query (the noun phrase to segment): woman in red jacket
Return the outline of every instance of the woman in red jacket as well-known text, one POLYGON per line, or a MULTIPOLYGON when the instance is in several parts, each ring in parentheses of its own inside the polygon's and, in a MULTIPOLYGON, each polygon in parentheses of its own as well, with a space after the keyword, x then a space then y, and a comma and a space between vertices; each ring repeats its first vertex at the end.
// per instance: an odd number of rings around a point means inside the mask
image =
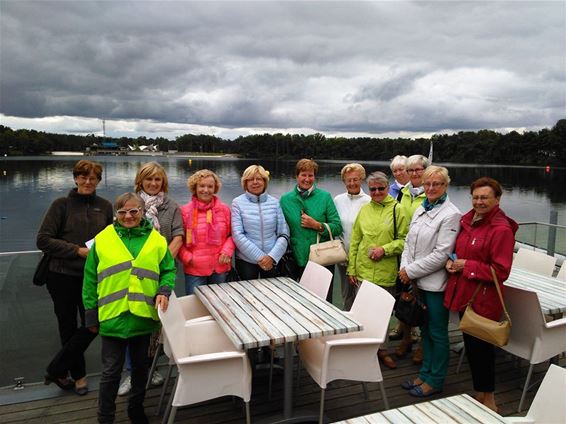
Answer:
MULTIPOLYGON (((444 304, 448 309, 462 313, 478 285, 484 282, 484 289, 479 292, 473 304, 473 308, 476 313, 493 320, 498 320, 502 313, 502 307, 491 274, 490 267, 494 268, 503 292, 503 283, 508 277, 511 269, 515 239, 514 235, 518 227, 517 223, 506 215, 499 207, 502 188, 496 180, 486 177, 482 177, 472 183, 470 189, 472 197, 472 209, 461 218, 461 229, 456 241, 455 251, 456 259, 447 261, 446 268, 451 275, 448 281, 445 293, 444 304)), ((472 375, 476 400, 497 412, 494 395, 495 377, 495 349, 493 345, 464 333, 464 343, 472 375)))

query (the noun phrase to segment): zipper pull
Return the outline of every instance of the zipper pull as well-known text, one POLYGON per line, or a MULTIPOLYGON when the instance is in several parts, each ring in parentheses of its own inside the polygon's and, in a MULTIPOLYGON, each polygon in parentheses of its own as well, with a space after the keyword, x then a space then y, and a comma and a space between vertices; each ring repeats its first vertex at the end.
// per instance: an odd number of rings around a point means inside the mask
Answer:
POLYGON ((484 297, 486 294, 486 288, 484 285, 483 293, 484 297))
POLYGON ((475 245, 476 238, 474 238, 471 243, 471 245, 475 245))

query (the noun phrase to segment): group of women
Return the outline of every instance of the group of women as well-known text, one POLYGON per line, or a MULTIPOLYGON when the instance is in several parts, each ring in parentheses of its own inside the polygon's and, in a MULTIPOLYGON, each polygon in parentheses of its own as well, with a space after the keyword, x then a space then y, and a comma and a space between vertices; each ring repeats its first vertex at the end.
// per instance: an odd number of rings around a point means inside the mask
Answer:
MULTIPOLYGON (((84 352, 97 333, 101 335, 103 370, 100 385, 98 422, 113 422, 124 360, 128 357, 129 381, 128 415, 134 423, 147 422, 143 406, 148 371, 159 327, 156 308, 167 309, 168 297, 175 286, 175 259, 184 267, 186 294, 192 294, 198 285, 225 282, 234 262, 240 280, 281 275, 284 254, 287 260, 286 272, 298 280, 308 261, 310 248, 320 234, 322 240, 341 236, 348 252, 348 264, 338 264, 345 308, 349 310, 362 280, 378 284, 393 295, 405 284, 416 284, 429 312, 427 322, 421 327, 422 363, 418 376, 401 384, 412 396, 425 397, 441 391, 448 366, 448 310, 462 313, 477 284, 491 280, 489 267, 493 265, 501 283, 509 274, 517 225, 498 208, 502 191, 498 181, 482 177, 471 185, 472 210, 463 216, 446 195, 450 180, 446 167, 430 166, 426 158, 417 154, 408 158, 397 156, 392 162, 393 184, 383 172, 372 172, 367 178, 362 164, 348 164, 340 172, 347 191, 333 198, 316 184, 317 163, 303 158, 295 166, 296 185, 279 200, 268 194, 269 174, 260 164, 247 167, 240 180, 244 193, 233 200, 231 208, 220 200, 221 179, 212 170, 198 170, 186 182, 193 198, 181 208, 167 196, 168 182, 164 168, 153 161, 142 166, 135 177, 134 192, 120 195, 113 205, 95 194, 102 175, 101 165, 83 159, 74 166, 73 175, 76 186, 68 195, 53 202, 45 216, 37 237, 38 247, 50 256, 48 290, 53 300, 62 346, 48 366, 45 381, 84 396, 88 392, 84 352), (366 179, 369 195, 361 187, 366 179)), ((463 335, 478 400, 494 409, 494 347, 474 337, 463 335)), ((493 284, 476 297, 474 309, 481 314, 496 319, 501 312, 493 284)), ((404 335, 396 356, 404 356, 413 344, 411 328, 402 325, 396 332, 404 335)), ((384 344, 377 355, 388 368, 397 367, 384 344)), ((332 302, 332 287, 327 299, 332 302)))

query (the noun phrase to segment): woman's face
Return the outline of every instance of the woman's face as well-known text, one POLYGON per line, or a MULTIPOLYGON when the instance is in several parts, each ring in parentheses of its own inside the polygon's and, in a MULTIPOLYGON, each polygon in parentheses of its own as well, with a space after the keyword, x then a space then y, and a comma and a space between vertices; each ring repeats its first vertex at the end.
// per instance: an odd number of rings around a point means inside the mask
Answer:
POLYGON ((403 185, 407 184, 409 181, 409 174, 408 174, 405 166, 403 165, 398 165, 394 167, 392 172, 394 177, 397 182, 403 185))
POLYGON ((254 195, 258 196, 261 194, 265 191, 265 187, 266 185, 264 180, 259 173, 257 173, 247 180, 246 181, 246 190, 250 193, 254 195))
POLYGON ((430 175, 426 180, 425 178, 423 185, 426 196, 430 203, 434 203, 436 201, 446 193, 447 189, 447 185, 442 176, 438 172, 430 175))
POLYGON ((209 203, 212 199, 215 191, 216 186, 215 179, 211 176, 206 177, 197 182, 196 189, 196 193, 197 199, 205 203, 209 203))
POLYGON ((489 213, 495 206, 499 204, 500 199, 496 197, 494 192, 492 188, 488 186, 474 188, 472 195, 472 206, 477 215, 483 216, 489 213))
POLYGON ((83 175, 79 175, 74 178, 77 188, 78 193, 84 195, 90 195, 94 193, 99 182, 99 180, 95 173, 92 170, 87 176, 83 175))
POLYGON ((302 171, 298 174, 296 178, 297 182, 299 188, 303 190, 309 190, 313 185, 315 181, 315 175, 313 171, 309 171, 302 171))
POLYGON ((419 187, 423 184, 422 177, 424 171, 424 167, 420 164, 412 164, 407 170, 409 177, 411 183, 413 187, 419 187))
POLYGON ((163 184, 163 180, 162 176, 158 174, 154 174, 145 178, 142 182, 142 185, 144 192, 151 196, 157 195, 161 191, 163 184))
POLYGON ((359 171, 351 171, 344 174, 344 183, 346 187, 348 193, 354 195, 360 193, 362 183, 362 179, 359 171))
POLYGON ((389 186, 387 183, 379 181, 373 181, 368 183, 368 187, 372 201, 379 203, 383 201, 389 192, 389 186))
POLYGON ((123 227, 128 228, 133 228, 139 226, 142 218, 142 210, 138 203, 135 199, 129 199, 116 213, 116 219, 123 227))

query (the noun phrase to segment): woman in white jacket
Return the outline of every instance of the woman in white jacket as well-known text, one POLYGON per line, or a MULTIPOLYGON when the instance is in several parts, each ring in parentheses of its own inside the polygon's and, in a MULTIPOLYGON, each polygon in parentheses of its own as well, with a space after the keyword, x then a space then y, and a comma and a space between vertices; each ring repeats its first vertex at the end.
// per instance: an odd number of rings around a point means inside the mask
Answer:
POLYGON ((232 237, 236 246, 236 268, 241 279, 247 280, 251 279, 275 277, 277 273, 276 266, 286 250, 289 238, 289 230, 278 200, 266 192, 269 180, 267 172, 261 165, 251 165, 242 173, 241 182, 244 193, 233 200, 231 212, 232 226, 232 237))
POLYGON ((426 198, 413 215, 401 259, 399 278, 406 285, 412 281, 416 282, 421 296, 428 309, 428 320, 421 328, 423 352, 423 362, 417 378, 403 383, 402 387, 415 397, 427 397, 442 390, 448 366, 449 354, 448 322, 449 312, 443 305, 444 292, 448 276, 444 266, 452 253, 459 230, 461 213, 450 201, 446 191, 451 180, 445 167, 428 166, 423 175, 423 182, 426 198))

